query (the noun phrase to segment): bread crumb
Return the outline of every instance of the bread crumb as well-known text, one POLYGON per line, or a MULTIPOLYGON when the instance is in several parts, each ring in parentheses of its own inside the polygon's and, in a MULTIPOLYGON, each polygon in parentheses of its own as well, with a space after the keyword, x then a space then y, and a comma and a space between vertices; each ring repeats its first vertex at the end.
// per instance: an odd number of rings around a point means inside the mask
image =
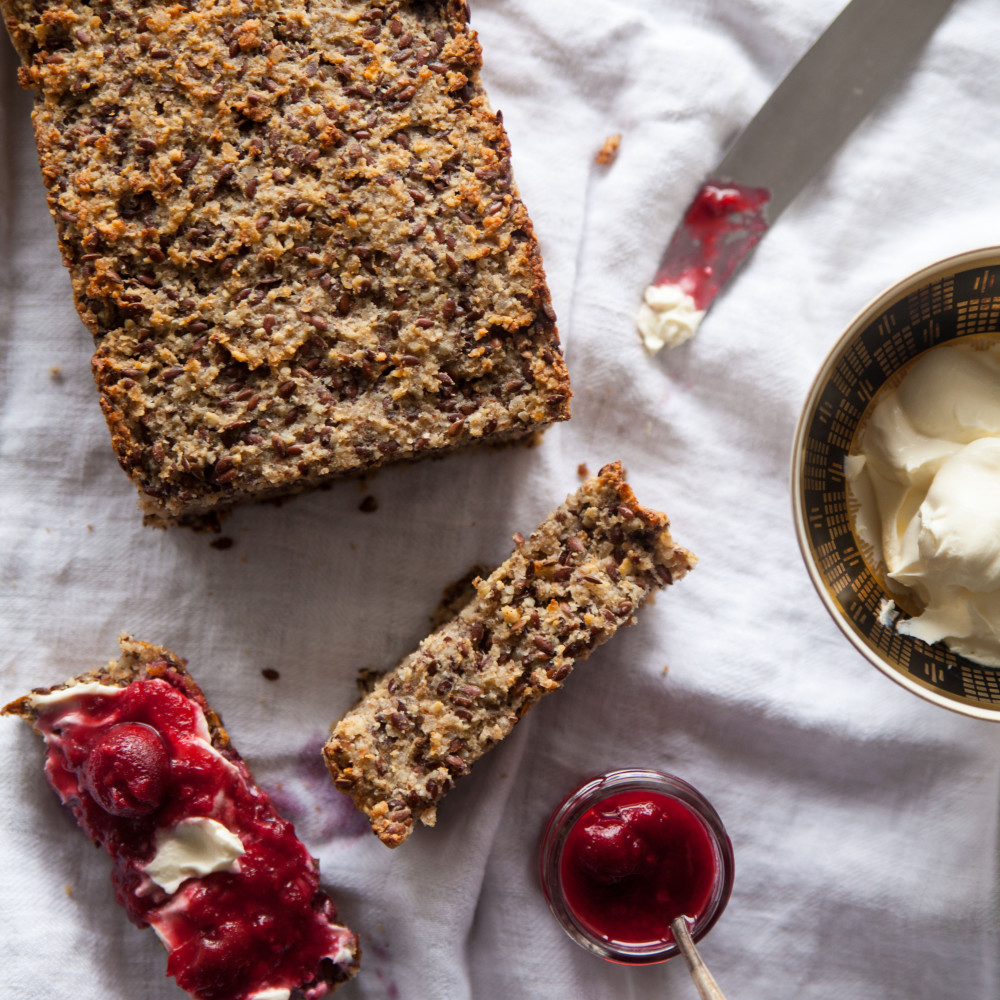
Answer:
POLYGON ((361 697, 368 695, 374 688, 379 680, 386 671, 380 670, 370 666, 360 668, 355 679, 356 685, 361 697))
POLYGON ((580 463, 577 468, 577 474, 580 479, 583 480, 588 478, 590 474, 588 466, 584 463, 580 463))
POLYGON ((234 543, 233 537, 223 536, 210 542, 210 546, 218 550, 226 550, 232 547, 234 543))
POLYGON ((68 897, 73 898, 74 888, 72 884, 66 884, 64 888, 65 888, 65 892, 68 897))
POLYGON ((378 501, 374 496, 369 494, 364 497, 359 505, 358 509, 363 512, 368 513, 375 512, 378 508, 378 501))
POLYGON ((476 592, 474 582, 477 578, 489 576, 496 567, 476 563, 463 576, 448 585, 443 589, 439 603, 430 618, 432 628, 436 629, 455 617, 464 606, 475 597, 476 592))
POLYGON ((261 670, 262 676, 269 681, 275 681, 280 678, 280 674, 278 670, 268 667, 261 670))
POLYGON ((606 167, 611 165, 616 158, 621 141, 621 134, 615 134, 606 138, 601 148, 594 159, 597 165, 606 167))

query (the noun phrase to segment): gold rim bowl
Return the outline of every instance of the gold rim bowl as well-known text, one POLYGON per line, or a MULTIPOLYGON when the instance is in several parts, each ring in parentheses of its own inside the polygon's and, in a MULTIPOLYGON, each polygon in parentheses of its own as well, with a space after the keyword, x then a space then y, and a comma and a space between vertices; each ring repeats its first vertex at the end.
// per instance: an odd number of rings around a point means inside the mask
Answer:
POLYGON ((843 467, 844 458, 852 449, 869 403, 882 387, 901 378, 900 371, 921 353, 945 341, 967 337, 983 338, 1000 333, 1000 247, 987 247, 955 255, 921 269, 880 294, 856 316, 825 359, 811 387, 797 427, 792 453, 791 486, 794 523, 805 565, 822 602, 852 645, 886 676, 929 702, 977 718, 1000 722, 1000 668, 983 667, 952 652, 940 642, 932 645, 898 633, 885 613, 887 601, 897 602, 871 549, 856 538, 843 467))

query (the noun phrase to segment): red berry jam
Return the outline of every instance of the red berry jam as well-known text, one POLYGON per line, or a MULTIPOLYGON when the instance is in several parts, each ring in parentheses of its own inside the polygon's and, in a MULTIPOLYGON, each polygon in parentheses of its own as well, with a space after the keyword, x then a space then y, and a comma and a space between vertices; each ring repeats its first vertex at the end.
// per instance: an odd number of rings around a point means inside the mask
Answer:
POLYGON ((316 1000, 353 972, 357 950, 356 936, 335 922, 336 908, 319 887, 318 866, 295 835, 293 827, 276 813, 267 795, 257 787, 240 756, 228 745, 221 750, 212 745, 200 690, 167 663, 147 668, 154 675, 120 688, 82 684, 80 693, 38 697, 36 726, 48 744, 46 776, 89 837, 109 851, 116 897, 137 926, 151 925, 169 950, 167 970, 188 993, 203 1000, 249 1000, 262 991, 316 1000), (156 863, 165 843, 176 843, 179 829, 216 829, 238 845, 229 859, 224 856, 214 869, 164 876, 156 863))
POLYGON ((563 851, 560 871, 567 904, 581 922, 600 938, 632 945, 650 944, 671 940, 670 922, 678 916, 697 917, 707 906, 717 874, 712 842, 703 822, 679 801, 643 789, 614 794, 586 812, 569 831, 563 851))
POLYGON ((764 188, 755 188, 728 182, 708 181, 700 190, 688 208, 681 226, 675 231, 654 281, 656 285, 677 284, 692 297, 698 309, 707 309, 721 288, 767 231, 766 205, 771 201, 771 192, 764 188))
POLYGON ((732 853, 727 835, 712 807, 690 786, 676 778, 649 771, 619 771, 585 784, 564 802, 551 819, 544 838, 541 861, 542 881, 551 909, 573 938, 606 958, 624 962, 663 961, 677 951, 670 925, 676 917, 685 917, 696 939, 706 932, 726 905, 732 882, 732 853))

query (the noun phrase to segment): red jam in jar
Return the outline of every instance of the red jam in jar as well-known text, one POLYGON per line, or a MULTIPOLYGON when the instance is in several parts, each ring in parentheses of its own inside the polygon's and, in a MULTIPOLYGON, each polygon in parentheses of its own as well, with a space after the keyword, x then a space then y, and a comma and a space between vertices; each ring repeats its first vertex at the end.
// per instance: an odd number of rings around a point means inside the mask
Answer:
POLYGON ((677 778, 652 771, 628 770, 615 772, 584 784, 565 800, 549 821, 542 844, 541 880, 549 906, 570 935, 580 944, 613 961, 637 963, 664 961, 677 951, 670 925, 675 918, 685 916, 695 941, 705 934, 721 913, 731 892, 733 868, 731 845, 716 811, 694 788, 677 778))

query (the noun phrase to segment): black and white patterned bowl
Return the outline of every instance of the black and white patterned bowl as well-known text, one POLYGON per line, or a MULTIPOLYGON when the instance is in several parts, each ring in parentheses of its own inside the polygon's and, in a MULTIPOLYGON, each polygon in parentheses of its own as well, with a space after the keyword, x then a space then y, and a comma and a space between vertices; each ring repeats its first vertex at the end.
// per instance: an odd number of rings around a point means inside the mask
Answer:
POLYGON ((886 612, 890 600, 906 614, 906 602, 887 588, 883 567, 870 546, 861 542, 853 531, 853 500, 849 498, 843 469, 845 456, 851 453, 868 404, 882 386, 902 379, 901 369, 921 353, 938 344, 961 337, 982 338, 1000 333, 1000 246, 966 252, 933 264, 899 282, 874 300, 853 320, 823 363, 806 400, 793 445, 791 480, 794 521, 805 563, 822 602, 851 643, 878 669, 909 690, 933 703, 977 718, 1000 721, 1000 669, 983 667, 949 651, 942 643, 931 645, 897 632, 886 612))

